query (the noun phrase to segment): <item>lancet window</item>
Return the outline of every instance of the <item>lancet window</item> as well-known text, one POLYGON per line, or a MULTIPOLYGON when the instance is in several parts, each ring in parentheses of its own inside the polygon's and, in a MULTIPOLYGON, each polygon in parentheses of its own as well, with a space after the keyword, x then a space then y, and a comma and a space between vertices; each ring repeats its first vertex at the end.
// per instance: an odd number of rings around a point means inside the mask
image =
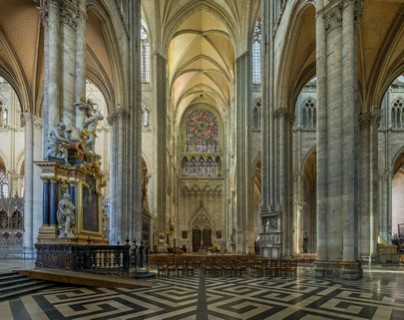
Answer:
POLYGON ((1 99, 0 101, 0 108, 1 126, 2 128, 6 128, 8 124, 8 111, 6 107, 4 102, 1 99))
POLYGON ((316 129, 316 101, 312 98, 308 98, 303 102, 302 111, 302 127, 306 129, 316 129))
POLYGON ((261 20, 260 18, 256 20, 256 23, 254 31, 254 36, 252 46, 252 80, 253 84, 260 84, 261 82, 261 20))
POLYGON ((403 129, 404 127, 404 99, 402 98, 398 98, 396 99, 395 99, 392 105, 391 113, 392 127, 392 128, 397 129, 403 129))
POLYGON ((142 20, 141 23, 141 79, 142 83, 150 83, 150 40, 148 30, 144 20, 142 20))
POLYGON ((9 195, 9 190, 8 181, 5 168, 3 164, 0 163, 0 198, 7 198, 9 195))

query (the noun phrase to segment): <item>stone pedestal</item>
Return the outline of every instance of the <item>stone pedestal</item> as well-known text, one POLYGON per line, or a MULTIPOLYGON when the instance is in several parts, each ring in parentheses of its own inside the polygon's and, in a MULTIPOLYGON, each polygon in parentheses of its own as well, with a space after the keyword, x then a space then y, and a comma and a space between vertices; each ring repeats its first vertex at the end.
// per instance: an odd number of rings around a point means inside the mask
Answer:
POLYGON ((328 278, 335 279, 356 280, 361 279, 363 275, 363 271, 360 262, 356 261, 350 261, 328 260, 317 260, 314 262, 315 266, 313 270, 315 278, 328 278))

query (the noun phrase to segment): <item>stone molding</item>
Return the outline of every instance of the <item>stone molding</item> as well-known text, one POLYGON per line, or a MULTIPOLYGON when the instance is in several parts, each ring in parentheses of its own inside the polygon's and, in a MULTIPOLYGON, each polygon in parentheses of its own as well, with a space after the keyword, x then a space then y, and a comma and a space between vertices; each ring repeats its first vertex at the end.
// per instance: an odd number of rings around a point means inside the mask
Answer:
POLYGON ((211 185, 207 185, 202 188, 198 185, 194 185, 190 188, 186 186, 182 186, 181 193, 183 197, 202 196, 207 196, 218 197, 222 196, 223 192, 223 191, 220 185, 215 185, 217 186, 211 185))
POLYGON ((87 16, 86 12, 82 10, 76 5, 68 1, 54 0, 36 0, 37 8, 40 13, 40 18, 42 23, 44 27, 48 27, 48 11, 50 5, 55 5, 59 9, 59 13, 61 18, 61 22, 69 26, 76 32, 78 24, 79 19, 85 18, 87 20, 87 16))

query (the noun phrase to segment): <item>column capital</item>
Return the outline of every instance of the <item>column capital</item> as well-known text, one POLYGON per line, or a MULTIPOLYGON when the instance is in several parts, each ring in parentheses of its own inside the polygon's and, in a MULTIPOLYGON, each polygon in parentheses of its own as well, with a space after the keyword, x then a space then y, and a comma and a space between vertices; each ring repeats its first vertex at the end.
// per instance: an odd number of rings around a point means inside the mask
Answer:
POLYGON ((371 110, 371 111, 359 114, 359 125, 361 130, 373 124, 374 124, 378 125, 380 121, 382 112, 380 111, 382 110, 371 110))
POLYGON ((78 22, 79 17, 82 16, 82 12, 80 11, 78 6, 75 5, 68 1, 63 1, 61 6, 60 7, 60 12, 61 22, 72 28, 75 32, 77 30, 78 22))
POLYGON ((33 116, 33 122, 34 128, 38 129, 42 129, 43 127, 43 121, 44 123, 43 119, 37 116, 33 116))
POLYGON ((165 61, 163 62, 167 63, 167 59, 162 53, 155 51, 153 54, 153 56, 160 60, 165 61))
POLYGON ((41 22, 45 28, 46 27, 48 26, 48 14, 49 6, 52 5, 59 7, 62 2, 61 0, 35 0, 37 7, 38 11, 39 9, 41 22))
POLYGON ((113 125, 114 122, 120 118, 124 118, 125 117, 129 118, 130 116, 130 114, 126 109, 119 107, 113 111, 107 119, 109 124, 112 125, 113 125))
POLYGON ((328 33, 334 29, 342 26, 342 10, 343 6, 342 5, 341 0, 336 0, 338 1, 329 1, 326 5, 323 10, 322 17, 324 20, 325 31, 328 33))
POLYGON ((33 117, 34 117, 31 113, 27 112, 21 114, 21 126, 24 127, 26 126, 27 122, 31 122, 33 121, 33 117))
POLYGON ((40 128, 40 130, 43 126, 43 119, 28 112, 24 112, 26 113, 22 113, 21 118, 21 126, 25 127, 27 123, 27 122, 31 122, 35 128, 40 128))
POLYGON ((292 124, 294 123, 295 119, 295 115, 286 107, 281 107, 274 110, 273 113, 274 118, 282 118, 282 117, 286 120, 287 120, 292 124))
POLYGON ((247 51, 245 51, 245 52, 239 55, 236 59, 236 63, 237 63, 243 59, 245 59, 249 56, 249 52, 247 51))

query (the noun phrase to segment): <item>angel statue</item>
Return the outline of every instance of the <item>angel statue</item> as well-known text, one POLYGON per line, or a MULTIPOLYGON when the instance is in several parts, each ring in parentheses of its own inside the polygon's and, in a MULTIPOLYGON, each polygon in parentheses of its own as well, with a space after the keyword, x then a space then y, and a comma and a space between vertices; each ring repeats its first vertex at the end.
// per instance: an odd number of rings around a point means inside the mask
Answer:
POLYGON ((91 153, 95 153, 95 146, 96 130, 98 122, 104 119, 104 118, 94 100, 88 98, 87 103, 86 114, 87 118, 84 123, 83 134, 83 142, 85 146, 86 151, 91 153))

